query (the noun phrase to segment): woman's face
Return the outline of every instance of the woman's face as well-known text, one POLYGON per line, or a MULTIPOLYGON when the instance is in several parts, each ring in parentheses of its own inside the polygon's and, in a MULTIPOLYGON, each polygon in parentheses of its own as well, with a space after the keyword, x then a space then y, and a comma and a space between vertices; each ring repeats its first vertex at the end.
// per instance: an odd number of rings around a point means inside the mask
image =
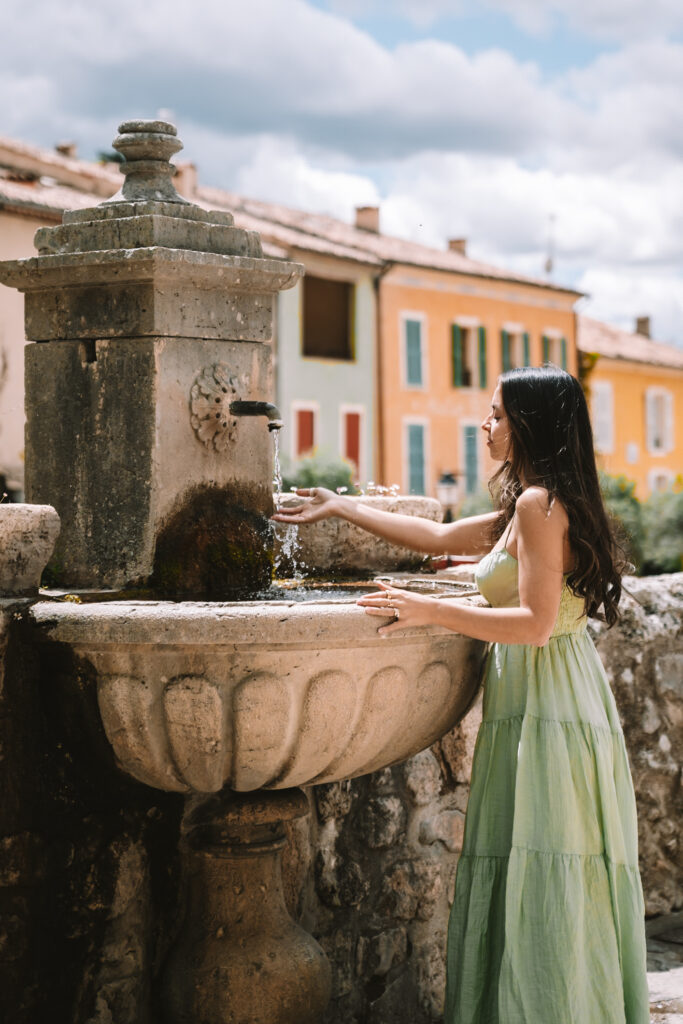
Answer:
POLYGON ((509 423, 503 405, 501 388, 499 383, 492 396, 491 409, 481 426, 487 435, 487 447, 493 460, 503 462, 508 456, 510 441, 510 434, 509 423))

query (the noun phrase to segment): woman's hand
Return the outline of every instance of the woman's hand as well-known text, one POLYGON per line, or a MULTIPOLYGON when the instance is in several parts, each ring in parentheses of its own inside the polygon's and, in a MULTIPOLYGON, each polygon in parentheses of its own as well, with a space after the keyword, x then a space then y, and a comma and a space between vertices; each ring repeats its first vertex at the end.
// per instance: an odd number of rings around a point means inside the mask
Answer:
POLYGON ((306 524, 332 517, 338 514, 342 499, 335 493, 325 488, 319 487, 308 489, 297 489, 295 493, 301 497, 311 497, 311 501, 296 506, 281 508, 271 517, 275 521, 294 524, 306 524))
POLYGON ((379 593, 364 596, 357 600, 357 604, 364 607, 366 614, 388 617, 393 615, 394 621, 378 630, 379 635, 386 636, 398 630, 435 623, 438 606, 435 598, 406 591, 378 581, 379 593))

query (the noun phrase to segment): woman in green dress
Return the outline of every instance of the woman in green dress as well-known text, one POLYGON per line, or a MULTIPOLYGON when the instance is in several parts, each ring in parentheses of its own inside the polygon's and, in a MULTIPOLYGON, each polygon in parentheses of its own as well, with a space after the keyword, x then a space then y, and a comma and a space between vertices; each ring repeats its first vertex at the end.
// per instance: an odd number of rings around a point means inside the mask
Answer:
POLYGON ((491 643, 485 670, 483 716, 474 754, 470 796, 448 933, 445 1024, 649 1024, 642 889, 638 871, 636 807, 623 736, 612 693, 585 624, 588 614, 616 622, 621 591, 620 566, 600 494, 588 409, 578 380, 554 367, 515 369, 500 377, 483 427, 491 457, 502 464, 492 480, 499 510, 445 525, 375 510, 316 487, 308 493, 313 501, 274 518, 300 524, 331 516, 342 517, 390 541, 429 553, 479 554, 476 581, 490 608, 446 602, 380 584, 380 591, 359 600, 367 613, 396 619, 378 630, 383 637, 412 626, 436 624, 491 643))

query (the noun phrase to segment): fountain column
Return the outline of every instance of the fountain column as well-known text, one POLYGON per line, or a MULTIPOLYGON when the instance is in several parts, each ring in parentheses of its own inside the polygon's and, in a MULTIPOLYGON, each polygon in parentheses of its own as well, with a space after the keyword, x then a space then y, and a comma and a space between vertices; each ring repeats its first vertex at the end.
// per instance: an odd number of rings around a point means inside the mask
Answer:
POLYGON ((222 599, 269 584, 271 563, 267 517, 272 511, 272 446, 262 421, 231 416, 231 401, 269 399, 272 389, 271 339, 274 298, 279 290, 293 286, 304 270, 298 263, 264 259, 258 234, 235 228, 231 213, 207 211, 182 199, 174 190, 170 157, 182 148, 173 125, 162 121, 124 122, 113 145, 124 157, 122 191, 97 207, 64 213, 64 224, 36 232, 37 257, 3 264, 0 280, 25 292, 26 336, 36 343, 26 348, 26 490, 29 503, 55 505, 63 527, 48 572, 53 584, 87 588, 151 588, 162 595, 222 599))

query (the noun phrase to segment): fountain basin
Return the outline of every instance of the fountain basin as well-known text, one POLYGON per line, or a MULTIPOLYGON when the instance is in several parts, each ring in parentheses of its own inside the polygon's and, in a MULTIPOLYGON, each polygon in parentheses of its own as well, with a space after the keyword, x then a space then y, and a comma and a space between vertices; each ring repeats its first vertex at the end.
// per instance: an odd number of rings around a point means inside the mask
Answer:
POLYGON ((211 793, 226 787, 245 792, 262 788, 281 789, 350 778, 403 760, 428 746, 457 723, 467 709, 476 689, 485 644, 440 628, 420 627, 383 639, 376 633, 381 620, 366 615, 353 603, 293 603, 284 601, 229 603, 123 601, 94 604, 39 602, 31 609, 41 644, 64 643, 93 666, 97 677, 97 697, 103 725, 121 768, 143 783, 167 791, 211 793))

